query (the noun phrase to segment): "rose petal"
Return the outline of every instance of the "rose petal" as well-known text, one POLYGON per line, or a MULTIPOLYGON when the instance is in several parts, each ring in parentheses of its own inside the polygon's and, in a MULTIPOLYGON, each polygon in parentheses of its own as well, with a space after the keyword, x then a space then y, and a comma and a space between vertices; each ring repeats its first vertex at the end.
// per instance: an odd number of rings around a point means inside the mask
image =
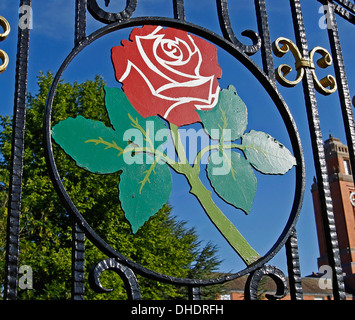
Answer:
POLYGON ((186 103, 180 105, 176 107, 172 110, 171 111, 166 119, 169 122, 174 124, 179 127, 201 121, 199 116, 195 110, 194 105, 193 103, 186 103))
POLYGON ((129 41, 122 41, 122 45, 112 48, 112 60, 115 70, 116 79, 123 84, 123 90, 133 106, 143 117, 158 115, 179 126, 201 121, 195 109, 212 109, 218 100, 219 85, 217 79, 221 77, 222 71, 218 64, 216 47, 210 43, 185 31, 172 28, 163 29, 159 26, 144 26, 132 30, 129 41))

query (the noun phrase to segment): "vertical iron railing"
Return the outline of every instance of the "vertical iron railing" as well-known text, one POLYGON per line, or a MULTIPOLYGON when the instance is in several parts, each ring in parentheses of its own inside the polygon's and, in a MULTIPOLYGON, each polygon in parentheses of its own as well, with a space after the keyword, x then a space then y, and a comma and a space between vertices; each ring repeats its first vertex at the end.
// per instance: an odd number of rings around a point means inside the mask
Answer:
MULTIPOLYGON (((10 176, 7 232, 6 255, 6 275, 4 287, 4 299, 9 300, 13 300, 17 298, 18 271, 19 246, 20 224, 22 187, 23 165, 24 141, 25 133, 26 111, 27 80, 28 68, 29 42, 30 28, 21 28, 19 25, 18 30, 17 59, 16 64, 15 91, 13 117, 13 124, 11 162, 10 176)), ((20 7, 26 5, 31 7, 31 0, 20 0, 20 7)))
MULTIPOLYGON (((316 174, 319 192, 322 216, 328 252, 329 263, 333 270, 333 287, 334 299, 345 299, 345 291, 341 266, 336 229, 335 225, 332 201, 330 193, 330 189, 324 151, 322 134, 321 133, 320 122, 313 78, 310 68, 305 68, 305 75, 303 78, 303 87, 309 126, 316 174)), ((300 0, 290 0, 295 35, 297 45, 304 59, 309 59, 309 50, 306 37, 306 33, 300 0)))
MULTIPOLYGON (((84 295, 85 291, 84 287, 85 281, 85 233, 80 227, 77 221, 73 221, 72 240, 72 300, 84 300, 84 295)), ((82 40, 86 37, 86 12, 87 0, 76 0, 75 27, 74 44, 75 46, 79 45, 82 40)))

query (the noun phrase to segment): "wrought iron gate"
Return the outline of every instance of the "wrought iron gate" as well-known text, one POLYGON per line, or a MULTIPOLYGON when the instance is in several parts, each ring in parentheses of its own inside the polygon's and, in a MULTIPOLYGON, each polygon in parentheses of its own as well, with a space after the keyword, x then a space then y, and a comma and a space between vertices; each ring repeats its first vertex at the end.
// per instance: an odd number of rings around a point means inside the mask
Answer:
MULTIPOLYGON (((97 264, 90 275, 90 285, 100 292, 105 292, 99 280, 100 274, 106 270, 113 270, 119 274, 124 281, 130 299, 140 299, 141 295, 136 275, 137 274, 162 282, 188 287, 190 298, 196 300, 201 299, 201 286, 223 283, 250 274, 245 289, 245 299, 257 299, 257 288, 262 276, 267 275, 273 278, 277 285, 277 292, 271 299, 282 299, 289 291, 292 300, 303 300, 297 241, 296 223, 300 213, 305 189, 305 164, 301 140, 294 121, 285 101, 279 92, 277 82, 285 86, 294 86, 302 81, 317 180, 325 232, 329 262, 333 270, 333 293, 335 299, 345 300, 345 290, 334 219, 317 104, 316 91, 326 95, 338 91, 352 168, 355 168, 355 130, 352 103, 345 70, 336 18, 344 19, 355 25, 355 5, 346 0, 317 0, 324 6, 328 21, 328 31, 331 54, 319 47, 309 51, 300 0, 289 0, 293 21, 296 44, 285 38, 278 38, 273 44, 270 36, 266 0, 254 0, 258 27, 257 31, 246 30, 242 34, 252 39, 253 45, 246 45, 239 41, 234 32, 230 19, 227 0, 216 0, 218 18, 223 37, 185 20, 185 8, 183 0, 173 0, 173 17, 134 17, 135 10, 139 4, 139 0, 127 0, 125 9, 118 13, 107 12, 98 5, 96 0, 76 0, 75 17, 75 41, 74 48, 56 74, 47 101, 44 125, 48 167, 54 185, 73 220, 72 289, 72 300, 83 300, 85 295, 84 288, 85 236, 89 238, 97 247, 109 257, 97 264), (164 275, 146 268, 126 258, 107 244, 92 230, 66 193, 57 170, 51 144, 51 114, 54 95, 62 73, 79 52, 99 38, 117 30, 142 25, 156 25, 184 30, 206 39, 225 50, 244 65, 262 85, 277 107, 286 126, 297 162, 296 173, 296 187, 293 205, 288 222, 278 240, 268 253, 238 273, 211 280, 189 279, 182 279, 164 275), (285 79, 291 68, 284 65, 274 70, 274 54, 280 58, 289 51, 292 52, 296 61, 297 79, 293 81, 285 79), (289 288, 284 274, 278 268, 266 264, 284 245, 286 249, 288 268, 289 288), (316 52, 322 56, 318 63, 323 68, 334 64, 336 77, 329 76, 319 80, 315 72, 315 63, 312 57, 316 52), (86 32, 86 19, 87 13, 107 25, 89 35, 86 32), (262 66, 258 66, 251 58, 256 52, 261 52, 262 66)), ((22 173, 26 114, 25 102, 26 98, 30 29, 18 28, 18 43, 11 169, 8 214, 8 225, 6 263, 6 278, 4 298, 10 300, 17 298, 19 255, 19 229, 21 210, 22 173)), ((31 0, 20 0, 20 6, 31 6, 31 0)), ((106 0, 106 6, 111 1, 106 0)), ((355 182, 355 170, 353 172, 355 182)))

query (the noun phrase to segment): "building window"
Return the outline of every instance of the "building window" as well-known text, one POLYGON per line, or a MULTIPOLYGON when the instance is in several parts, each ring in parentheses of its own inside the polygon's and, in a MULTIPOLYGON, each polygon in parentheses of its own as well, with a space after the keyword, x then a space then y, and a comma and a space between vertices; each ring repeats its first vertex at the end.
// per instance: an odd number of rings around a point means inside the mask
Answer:
POLYGON ((324 300, 324 298, 322 297, 316 296, 315 295, 314 300, 324 300))
POLYGON ((231 300, 231 294, 222 294, 220 298, 222 300, 231 300))
POLYGON ((350 164, 349 160, 345 159, 343 160, 344 166, 345 174, 350 175, 351 175, 351 171, 350 164))

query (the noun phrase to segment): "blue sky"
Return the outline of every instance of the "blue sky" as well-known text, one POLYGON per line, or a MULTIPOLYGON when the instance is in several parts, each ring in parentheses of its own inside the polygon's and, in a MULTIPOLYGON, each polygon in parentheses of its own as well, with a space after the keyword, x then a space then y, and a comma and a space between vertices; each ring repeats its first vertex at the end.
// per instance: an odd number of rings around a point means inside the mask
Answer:
MULTIPOLYGON (((270 249, 283 229, 288 218, 293 199, 294 181, 294 170, 283 176, 264 176, 257 173, 258 184, 256 196, 252 211, 248 216, 214 197, 215 201, 259 253, 264 254, 270 249)), ((33 27, 31 34, 29 64, 28 91, 35 95, 37 88, 36 82, 39 72, 56 72, 74 45, 74 1, 64 0, 42 1, 33 0, 33 27)), ((301 83, 296 87, 291 89, 278 86, 296 122, 302 141, 306 163, 306 188, 303 208, 297 226, 300 254, 301 272, 304 277, 317 270, 318 247, 310 188, 314 177, 312 150, 301 83)), ((235 86, 240 96, 247 105, 249 114, 249 122, 247 130, 255 130, 267 132, 291 149, 290 142, 281 118, 271 100, 252 75, 237 61, 220 48, 218 54, 219 62, 224 72, 220 84, 222 90, 231 84, 235 86)), ((173 175, 174 188, 170 202, 173 207, 173 213, 197 229, 201 239, 205 242, 211 240, 218 245, 220 258, 225 260, 220 271, 239 271, 245 266, 218 233, 202 211, 198 202, 188 194, 189 188, 181 176, 173 175)), ((120 86, 115 80, 110 58, 110 48, 119 44, 122 39, 127 38, 128 31, 120 31, 99 40, 82 52, 64 73, 63 77, 65 81, 83 81, 94 78, 95 74, 102 74, 107 82, 108 86, 120 86)), ((8 53, 10 61, 7 71, 0 75, 1 115, 12 114, 14 89, 17 37, 18 5, 14 0, 2 0, 0 4, 0 14, 10 22, 12 29, 10 36, 0 44, 0 48, 8 53)), ((327 97, 317 94, 323 139, 327 139, 330 133, 346 142, 338 97, 336 93, 327 97)), ((281 36, 289 38, 294 41, 294 37, 289 2, 284 0, 267 1, 271 36, 272 41, 281 36)), ((321 46, 329 50, 327 30, 321 29, 319 25, 322 16, 319 12, 320 4, 317 0, 301 0, 304 15, 309 47, 321 46)), ((214 0, 185 1, 186 20, 221 34, 214 0)), ((230 16, 235 33, 241 42, 250 45, 250 40, 239 35, 245 29, 258 30, 254 10, 254 1, 247 1, 229 1, 230 16)), ((351 94, 355 95, 355 62, 353 58, 354 47, 353 38, 348 35, 355 33, 355 27, 338 17, 341 40, 351 94)), ((134 17, 153 15, 157 16, 172 17, 172 0, 140 0, 134 17)), ((286 258, 283 249, 270 262, 286 272, 286 258)), ((88 14, 88 34, 103 26, 88 14)), ((290 53, 282 59, 274 57, 275 68, 282 63, 295 64, 290 53)), ((121 11, 124 1, 111 1, 110 11, 121 11)), ((319 79, 328 74, 334 75, 334 69, 331 67, 325 70, 317 70, 319 79)), ((261 66, 260 52, 251 57, 261 66)), ((103 6, 104 0, 98 2, 103 6)), ((293 73, 288 77, 294 77, 293 73)))

